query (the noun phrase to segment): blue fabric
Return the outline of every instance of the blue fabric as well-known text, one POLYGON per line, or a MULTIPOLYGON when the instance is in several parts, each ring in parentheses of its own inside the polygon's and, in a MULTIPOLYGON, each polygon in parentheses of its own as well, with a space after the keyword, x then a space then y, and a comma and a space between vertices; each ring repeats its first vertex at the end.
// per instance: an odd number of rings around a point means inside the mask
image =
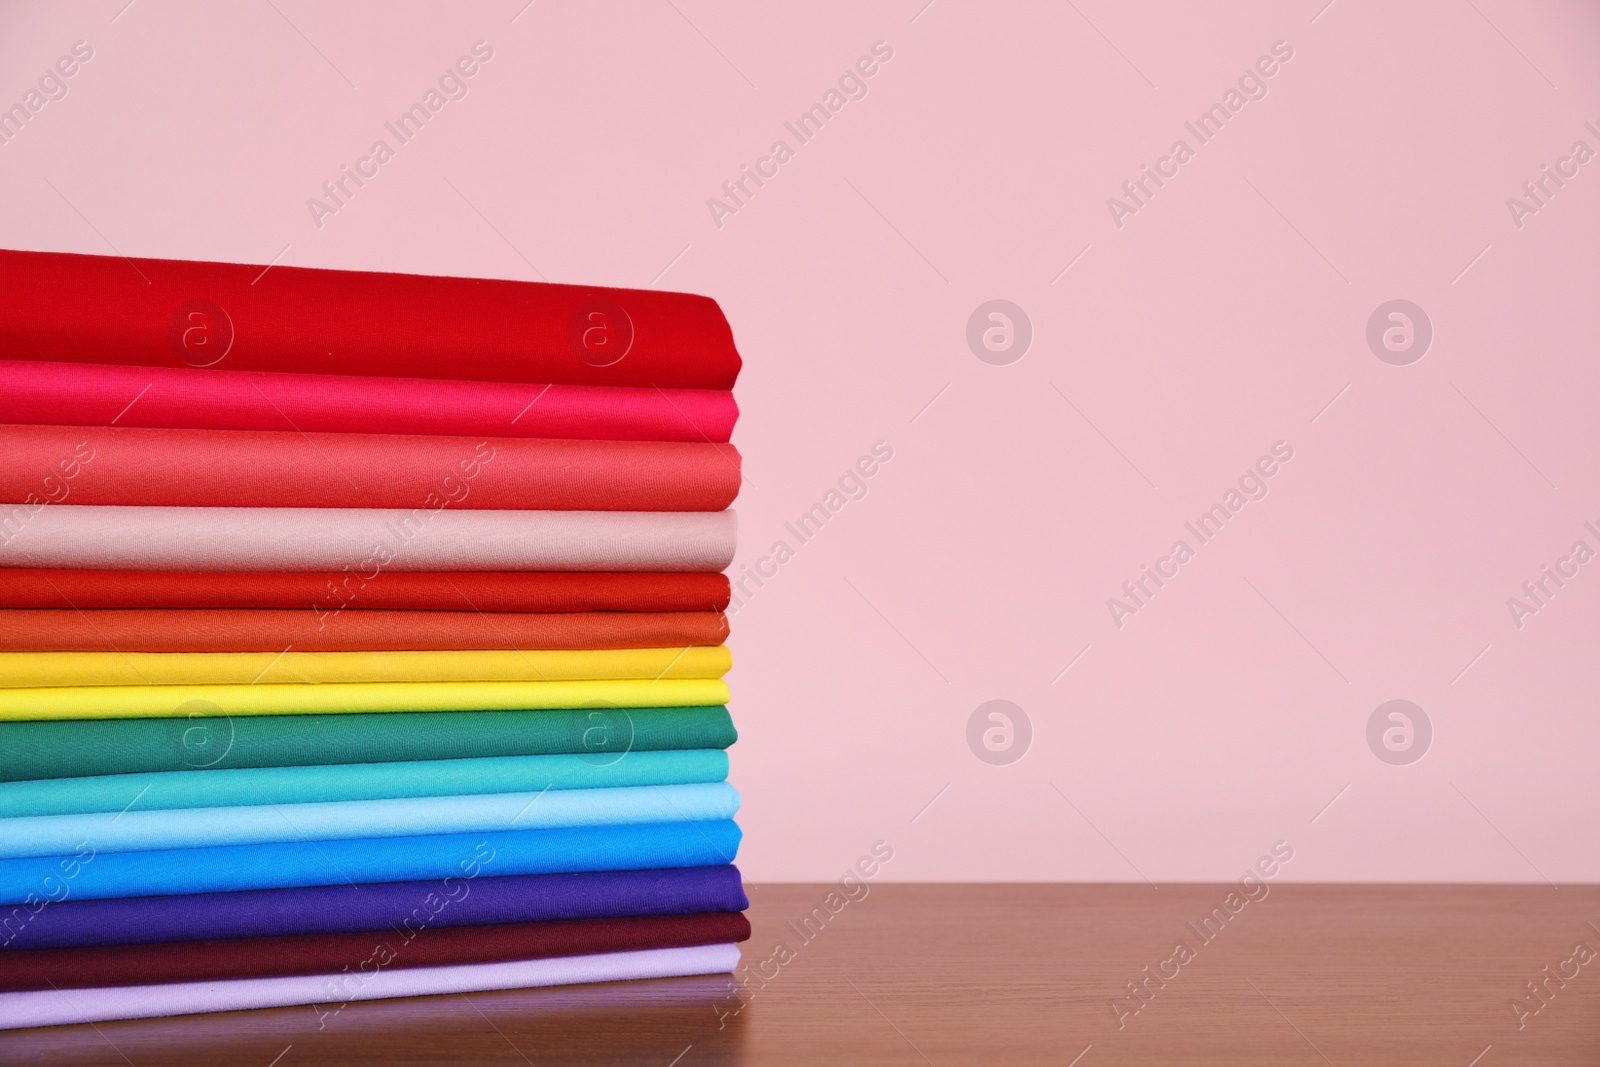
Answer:
POLYGON ((742 833, 732 820, 521 831, 246 845, 101 854, 86 840, 69 856, 0 860, 0 904, 25 904, 30 908, 48 908, 52 900, 78 900, 423 879, 475 877, 487 871, 501 875, 702 866, 733 862, 742 833))
POLYGON ((589 788, 717 782, 727 778, 728 756, 724 750, 629 752, 623 757, 564 754, 316 766, 193 770, 0 783, 0 817, 12 817, 269 804, 285 804, 589 788))
POLYGON ((80 842, 88 842, 100 854, 298 841, 315 841, 668 822, 730 820, 738 811, 739 795, 728 783, 628 787, 314 803, 43 816, 0 819, 0 858, 68 856, 80 842))
POLYGON ((437 927, 634 916, 740 911, 748 906, 738 869, 729 864, 675 869, 490 877, 486 866, 476 879, 459 874, 447 880, 416 881, 96 900, 66 900, 34 913, 24 906, 0 911, 0 946, 18 950, 412 929, 421 924, 437 927))

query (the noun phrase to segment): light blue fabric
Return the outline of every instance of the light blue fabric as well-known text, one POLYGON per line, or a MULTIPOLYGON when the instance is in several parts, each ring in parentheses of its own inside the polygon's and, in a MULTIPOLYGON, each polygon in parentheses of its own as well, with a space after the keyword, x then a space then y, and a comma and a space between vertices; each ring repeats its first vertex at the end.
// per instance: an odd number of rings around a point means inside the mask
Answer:
POLYGON ((0 819, 0 858, 67 856, 82 842, 89 842, 98 854, 273 843, 612 825, 731 819, 738 811, 739 795, 730 784, 722 783, 587 789, 279 805, 265 805, 24 817, 0 819))
POLYGON ((85 842, 66 856, 0 860, 0 905, 22 905, 34 911, 49 907, 52 901, 218 892, 355 883, 440 879, 445 893, 458 894, 461 881, 503 875, 672 868, 728 864, 734 861, 742 834, 732 820, 483 833, 289 843, 122 853, 96 853, 85 842))
POLYGON ((288 804, 412 797, 712 782, 727 778, 728 755, 720 749, 636 752, 621 755, 543 755, 340 765, 175 771, 0 783, 0 817, 13 817, 274 804, 288 804))

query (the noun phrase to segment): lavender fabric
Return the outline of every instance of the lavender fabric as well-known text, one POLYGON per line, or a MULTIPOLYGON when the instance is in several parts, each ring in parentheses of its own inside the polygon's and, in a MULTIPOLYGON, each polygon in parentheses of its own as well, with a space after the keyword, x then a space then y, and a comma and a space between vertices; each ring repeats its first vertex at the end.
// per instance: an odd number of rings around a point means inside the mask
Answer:
POLYGON ((663 977, 728 973, 738 965, 740 954, 736 943, 503 962, 365 972, 87 989, 26 991, 0 994, 0 1030, 295 1005, 312 1005, 331 1014, 350 1001, 663 977))

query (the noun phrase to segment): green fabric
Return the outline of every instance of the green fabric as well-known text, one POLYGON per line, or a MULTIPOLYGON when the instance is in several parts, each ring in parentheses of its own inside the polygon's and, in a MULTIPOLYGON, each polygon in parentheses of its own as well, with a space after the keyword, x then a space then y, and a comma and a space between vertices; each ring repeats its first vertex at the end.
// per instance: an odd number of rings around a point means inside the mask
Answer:
POLYGON ((568 753, 583 754, 599 764, 620 758, 625 752, 725 748, 738 738, 725 706, 702 707, 598 708, 539 710, 355 713, 304 715, 0 722, 0 782, 165 771, 325 765, 568 753))
POLYGON ((566 754, 289 767, 125 774, 0 783, 0 817, 142 812, 160 810, 284 805, 510 793, 517 794, 561 790, 719 783, 727 777, 728 757, 721 749, 652 752, 632 750, 622 757, 566 754))

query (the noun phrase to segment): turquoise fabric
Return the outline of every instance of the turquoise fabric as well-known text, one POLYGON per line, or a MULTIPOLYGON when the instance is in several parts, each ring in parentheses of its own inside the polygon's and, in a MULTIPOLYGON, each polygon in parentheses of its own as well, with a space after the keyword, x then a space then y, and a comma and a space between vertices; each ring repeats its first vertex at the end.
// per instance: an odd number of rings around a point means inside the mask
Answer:
POLYGON ((90 813, 302 803, 650 785, 666 785, 724 781, 728 774, 728 758, 725 750, 696 750, 586 755, 563 754, 340 765, 179 771, 0 783, 0 818, 90 813))
POLYGON ((234 807, 220 807, 23 817, 0 820, 0 858, 66 856, 86 841, 100 854, 304 841, 315 842, 441 834, 732 819, 738 810, 739 796, 729 784, 720 783, 587 789, 234 807))

